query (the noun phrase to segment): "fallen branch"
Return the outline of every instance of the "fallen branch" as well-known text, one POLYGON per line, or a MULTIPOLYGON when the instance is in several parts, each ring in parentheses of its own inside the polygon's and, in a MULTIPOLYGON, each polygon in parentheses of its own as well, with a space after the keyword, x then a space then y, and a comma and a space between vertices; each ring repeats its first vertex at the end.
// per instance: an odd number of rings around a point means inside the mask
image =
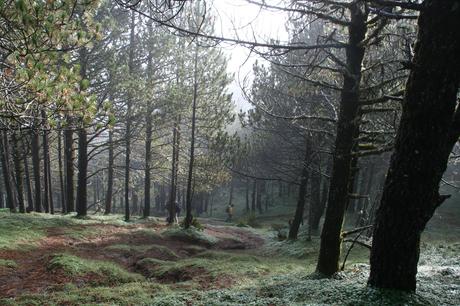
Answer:
POLYGON ((349 231, 343 232, 342 231, 342 236, 343 238, 356 233, 361 232, 374 226, 372 225, 367 225, 369 226, 365 226, 354 229, 349 231))

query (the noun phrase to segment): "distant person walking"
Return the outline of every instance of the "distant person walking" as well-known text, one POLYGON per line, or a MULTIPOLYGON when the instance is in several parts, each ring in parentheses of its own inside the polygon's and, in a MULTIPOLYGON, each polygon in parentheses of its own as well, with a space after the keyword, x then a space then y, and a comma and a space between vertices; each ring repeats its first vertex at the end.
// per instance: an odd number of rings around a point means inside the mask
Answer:
POLYGON ((175 223, 179 223, 178 217, 180 216, 181 208, 178 202, 176 200, 175 205, 175 223))
POLYGON ((233 218, 233 204, 229 204, 231 205, 228 205, 226 209, 227 217, 226 222, 232 222, 233 218))

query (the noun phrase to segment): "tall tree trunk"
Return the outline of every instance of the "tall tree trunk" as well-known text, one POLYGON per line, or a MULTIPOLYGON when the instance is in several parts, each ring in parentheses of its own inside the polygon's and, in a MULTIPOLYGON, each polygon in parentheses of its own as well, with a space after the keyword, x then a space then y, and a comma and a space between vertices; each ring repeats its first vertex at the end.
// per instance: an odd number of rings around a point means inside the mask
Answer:
MULTIPOLYGON (((360 175, 358 165, 358 158, 355 156, 353 156, 351 162, 350 169, 351 167, 350 173, 350 177, 348 187, 348 194, 356 194, 357 186, 357 185, 359 181, 359 177, 360 175)), ((356 199, 352 198, 353 197, 348 197, 347 201, 346 208, 349 213, 354 213, 356 210, 356 199)), ((357 148, 356 143, 354 147, 352 150, 356 152, 357 148)), ((355 133, 355 138, 359 137, 359 133, 355 133)))
MULTIPOLYGON (((77 186, 76 209, 78 217, 83 217, 87 215, 87 187, 88 165, 88 146, 87 133, 84 119, 80 118, 79 122, 80 126, 78 130, 78 167, 77 186)), ((80 49, 80 76, 83 82, 86 78, 87 74, 87 62, 88 52, 85 46, 80 49)))
POLYGON ((146 116, 146 129, 145 152, 145 160, 144 195, 144 206, 143 217, 150 217, 151 203, 151 156, 152 134, 152 110, 149 104, 146 116))
POLYGON ((306 144, 306 148, 302 168, 300 180, 299 191, 296 210, 292 224, 291 222, 288 238, 293 240, 297 238, 300 225, 303 220, 304 208, 306 200, 307 189, 309 174, 308 167, 310 162, 311 150, 309 141, 307 139, 306 144))
POLYGON ((17 196, 17 200, 19 208, 19 212, 25 213, 24 194, 24 169, 23 160, 21 154, 26 154, 23 152, 21 153, 19 147, 19 141, 17 131, 13 131, 12 138, 14 154, 13 153, 15 172, 17 196))
POLYGON ((74 147, 73 130, 71 126, 72 125, 72 121, 70 117, 67 117, 67 122, 68 126, 64 130, 64 146, 65 176, 65 197, 66 211, 67 213, 75 211, 75 205, 74 182, 74 160, 75 158, 74 147))
POLYGON ((186 205, 186 216, 184 224, 184 228, 189 228, 191 224, 193 219, 192 212, 192 190, 193 168, 194 163, 195 141, 196 113, 198 93, 198 66, 197 68, 198 60, 198 45, 195 46, 194 69, 194 77, 193 92, 192 113, 191 139, 189 161, 189 165, 187 182, 186 205))
POLYGON ((16 198, 13 189, 12 174, 10 168, 9 153, 8 138, 7 131, 3 130, 2 133, 2 138, 0 142, 2 147, 1 150, 1 158, 2 166, 4 181, 5 189, 7 197, 6 199, 7 203, 7 207, 9 208, 11 212, 16 212, 16 198))
POLYGON ((76 206, 77 216, 82 217, 87 215, 87 178, 88 158, 87 145, 88 145, 86 128, 80 127, 78 131, 78 166, 77 189, 76 206))
POLYGON ((32 134, 31 148, 32 154, 32 158, 34 178, 34 187, 35 197, 34 201, 35 205, 35 212, 42 212, 41 190, 40 165, 40 158, 39 154, 40 150, 39 143, 39 136, 38 131, 33 131, 32 134))
POLYGON ((250 187, 249 180, 250 179, 246 178, 246 191, 245 195, 246 205, 246 213, 249 213, 250 209, 249 202, 249 189, 250 187))
MULTIPOLYGON (((132 106, 132 96, 130 92, 128 92, 132 89, 128 89, 127 107, 126 120, 126 125, 125 146, 126 150, 125 157, 125 180, 124 184, 125 202, 125 221, 130 221, 129 191, 130 191, 130 164, 131 144, 132 106)), ((130 77, 134 72, 134 52, 135 44, 134 46, 135 30, 135 13, 133 10, 131 13, 130 36, 129 58, 128 67, 130 77)))
POLYGON ((418 22, 419 28, 412 69, 406 87, 402 116, 389 169, 387 175, 380 205, 376 216, 370 262, 371 266, 369 285, 382 288, 391 288, 415 292, 417 267, 419 258, 420 236, 436 208, 447 198, 439 194, 439 185, 447 166, 449 156, 460 135, 460 109, 457 100, 460 81, 460 8, 458 0, 447 0, 443 1, 425 0, 418 22))
POLYGON ((257 179, 254 179, 253 182, 252 196, 251 209, 251 213, 254 214, 255 214, 256 208, 256 201, 257 183, 257 179))
POLYGON ((44 129, 42 137, 43 141, 42 143, 43 149, 43 158, 44 188, 44 198, 43 203, 46 213, 54 213, 54 207, 52 207, 52 197, 50 171, 49 143, 47 127, 47 123, 46 114, 42 109, 41 113, 43 124, 44 129))
MULTIPOLYGON (((145 163, 144 186, 144 204, 143 217, 149 217, 151 208, 151 166, 152 160, 151 156, 152 144, 152 138, 153 102, 149 100, 147 103, 145 119, 146 123, 145 132, 145 163)), ((152 51, 149 47, 147 61, 147 70, 148 78, 150 86, 153 86, 153 68, 152 64, 153 56, 152 51)), ((153 23, 149 22, 148 27, 148 34, 150 42, 153 38, 153 33, 152 24, 153 23)))
POLYGON ((28 203, 26 211, 29 212, 33 211, 34 207, 32 191, 30 179, 29 167, 28 158, 28 151, 26 147, 25 141, 23 138, 22 143, 23 159, 25 174, 25 185, 27 193, 27 203, 28 203))
POLYGON ((113 137, 113 131, 111 128, 109 131, 109 138, 108 142, 109 148, 108 172, 107 185, 107 189, 105 199, 105 210, 104 214, 107 215, 111 213, 112 211, 113 188, 113 177, 114 171, 113 167, 114 163, 114 158, 113 137))
POLYGON ((177 180, 178 166, 179 144, 179 125, 178 121, 176 121, 173 128, 172 157, 171 181, 170 199, 168 213, 169 214, 168 223, 171 224, 174 222, 176 211, 175 205, 177 192, 177 180))
POLYGON ((65 195, 64 180, 63 173, 62 152, 62 129, 59 128, 57 137, 58 139, 58 149, 57 147, 58 153, 58 170, 59 174, 60 192, 60 197, 61 207, 62 213, 67 213, 65 201, 65 195))
POLYGON ((233 204, 233 200, 234 186, 234 182, 233 175, 230 182, 229 199, 229 204, 227 205, 231 205, 233 204))
POLYGON ((364 6, 364 2, 359 1, 350 3, 350 8, 351 19, 348 27, 349 39, 346 49, 347 67, 346 72, 343 77, 343 86, 341 94, 340 107, 333 159, 333 165, 332 174, 329 191, 329 196, 325 219, 321 236, 320 252, 317 265, 317 272, 326 276, 330 276, 339 271, 339 261, 342 240, 341 233, 348 196, 348 186, 350 179, 352 155, 352 148, 354 147, 356 130, 359 124, 359 113, 360 109, 359 98, 359 89, 361 77, 361 66, 364 55, 365 49, 362 43, 365 37, 367 30, 366 24, 367 16, 367 10, 364 6))

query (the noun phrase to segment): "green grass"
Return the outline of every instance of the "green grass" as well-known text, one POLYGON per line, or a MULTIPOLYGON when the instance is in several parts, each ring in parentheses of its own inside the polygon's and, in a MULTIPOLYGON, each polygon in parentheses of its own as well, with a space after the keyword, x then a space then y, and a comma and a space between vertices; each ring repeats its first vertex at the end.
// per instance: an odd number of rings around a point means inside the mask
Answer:
POLYGON ((210 246, 215 245, 218 241, 218 239, 194 228, 184 229, 177 227, 171 227, 167 229, 161 234, 165 237, 171 238, 177 240, 189 243, 202 244, 200 245, 210 246))
POLYGON ((34 213, 24 214, 4 212, 0 212, 0 249, 5 249, 9 250, 16 249, 29 249, 35 245, 38 240, 45 237, 47 228, 59 226, 60 227, 64 227, 77 224, 77 221, 68 217, 47 215, 34 213))
POLYGON ((12 268, 16 268, 17 267, 17 263, 13 260, 0 259, 0 267, 12 268))
POLYGON ((47 229, 56 227, 60 228, 65 236, 75 239, 82 239, 86 237, 98 234, 94 227, 77 227, 80 225, 100 225, 109 224, 119 226, 128 226, 134 223, 153 223, 157 222, 155 218, 133 218, 133 221, 129 223, 123 222, 123 215, 111 215, 107 216, 101 215, 91 215, 83 219, 75 218, 75 214, 61 215, 58 214, 54 215, 38 213, 31 213, 25 214, 15 213, 11 213, 7 210, 0 210, 0 250, 29 250, 36 246, 37 241, 45 237, 47 229))
POLYGON ((48 263, 47 268, 49 271, 58 270, 62 270, 67 273, 74 276, 82 276, 91 273, 103 277, 107 282, 111 284, 133 282, 143 280, 142 276, 134 273, 130 273, 120 266, 114 263, 106 261, 91 260, 82 258, 72 255, 63 253, 54 255, 48 263))

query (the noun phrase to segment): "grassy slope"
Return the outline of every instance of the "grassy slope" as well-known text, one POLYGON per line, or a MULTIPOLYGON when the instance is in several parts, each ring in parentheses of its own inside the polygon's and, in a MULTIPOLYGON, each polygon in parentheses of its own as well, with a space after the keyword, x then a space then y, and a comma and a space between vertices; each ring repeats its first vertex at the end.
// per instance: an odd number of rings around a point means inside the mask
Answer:
MULTIPOLYGON (((393 292, 372 290, 365 287, 368 270, 367 261, 368 251, 358 247, 352 252, 345 272, 339 274, 336 279, 316 279, 313 274, 318 246, 318 239, 305 243, 303 232, 298 242, 277 241, 273 238, 276 234, 268 228, 254 230, 266 239, 266 247, 257 251, 242 251, 208 250, 205 244, 200 247, 189 246, 182 248, 190 255, 180 257, 165 245, 134 245, 128 240, 123 242, 117 241, 104 249, 117 252, 128 258, 142 254, 155 247, 167 259, 145 258, 138 260, 132 269, 114 262, 89 259, 65 252, 51 255, 46 264, 48 273, 63 273, 71 276, 67 284, 41 292, 0 300, 1 305, 212 305, 306 305, 311 304, 374 305, 460 305, 460 245, 456 231, 444 232, 438 224, 431 224, 424 238, 424 251, 421 258, 418 295, 406 295, 393 292), (69 281, 75 278, 77 282, 69 281)), ((1 259, 2 255, 18 249, 26 252, 33 247, 40 247, 38 241, 47 235, 47 229, 58 227, 64 228, 64 235, 76 240, 100 234, 84 227, 85 225, 110 224, 125 226, 120 216, 105 217, 99 216, 86 220, 81 220, 66 216, 48 216, 40 214, 23 215, 0 212, 0 269, 18 269, 16 261, 1 259)), ((169 230, 164 233, 145 229, 135 231, 148 233, 155 239, 177 239, 177 230, 169 230)), ((200 234, 197 239, 213 239, 200 234)))

